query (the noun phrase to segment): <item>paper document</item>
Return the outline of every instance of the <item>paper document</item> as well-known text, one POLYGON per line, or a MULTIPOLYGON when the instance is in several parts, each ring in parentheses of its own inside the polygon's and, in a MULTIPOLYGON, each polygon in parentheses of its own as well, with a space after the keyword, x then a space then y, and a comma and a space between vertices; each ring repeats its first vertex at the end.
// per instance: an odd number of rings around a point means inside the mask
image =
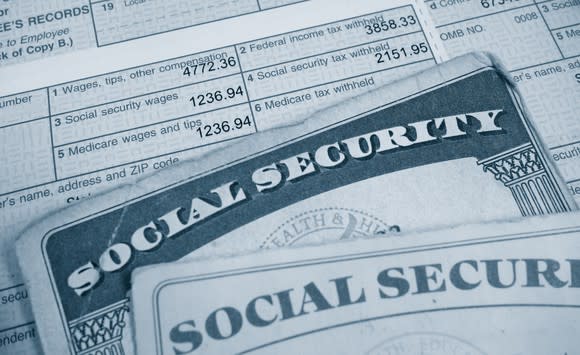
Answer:
POLYGON ((302 2, 302 0, 222 0, 218 1, 204 0, 187 1, 169 0, 46 0, 39 1, 28 0, 2 0, 0 4, 0 66, 33 60, 86 48, 101 47, 193 26, 197 26, 225 19, 277 8, 287 5, 302 2))
POLYGON ((136 327, 137 352, 142 355, 185 354, 321 354, 429 354, 434 355, 467 354, 477 355, 490 354, 575 354, 580 346, 578 337, 580 310, 580 214, 575 213, 501 223, 469 226, 395 238, 382 238, 337 243, 305 248, 288 248, 243 256, 160 265, 136 270, 133 274, 130 311, 136 327))
MULTIPOLYGON (((0 352, 32 354, 38 346, 34 321, 29 306, 29 295, 18 269, 13 250, 14 240, 28 224, 44 215, 123 183, 128 183, 152 172, 171 167, 194 156, 210 156, 207 152, 219 143, 279 125, 289 124, 312 112, 442 61, 445 56, 430 24, 424 21, 425 8, 410 1, 368 1, 350 5, 348 1, 320 1, 290 6, 108 46, 55 56, 44 60, 0 68, 0 274, 0 300, 7 299, 0 306, 0 352), (406 49, 408 56, 379 60, 387 47, 406 49)), ((36 13, 45 13, 42 9, 74 7, 73 2, 52 1, 32 2, 0 2, 0 7, 13 9, 27 6, 36 13)), ((124 6, 122 1, 94 2, 90 7, 103 18, 109 14, 101 8, 114 3, 114 14, 124 6)), ((150 4, 163 7, 170 2, 148 1, 130 8, 149 8, 150 4)), ((255 1, 265 7, 281 2, 255 1)), ((200 2, 181 1, 182 8, 200 2)), ((76 31, 72 38, 78 45, 80 32, 76 31)), ((147 27, 154 32, 161 21, 147 27)), ((84 21, 91 17, 82 15, 74 21, 84 21)), ((127 19, 149 21, 126 14, 127 19)), ((110 35, 126 31, 107 31, 110 35)), ((180 22, 172 16, 171 24, 180 22)))
POLYGON ((511 1, 495 0, 452 1, 444 0, 426 0, 442 40, 451 57, 475 50, 491 51, 500 57, 511 73, 529 107, 539 132, 550 150, 550 156, 556 163, 568 185, 570 192, 580 202, 580 102, 580 92, 580 0, 552 0, 548 1, 526 0, 511 1))
POLYGON ((45 350, 50 353, 80 354, 86 351, 134 354, 127 296, 131 271, 138 266, 174 261, 182 258, 292 245, 306 242, 345 239, 512 217, 554 213, 575 209, 574 203, 542 148, 514 90, 490 58, 479 53, 455 59, 393 84, 388 85, 317 113, 301 124, 259 133, 205 157, 164 170, 139 182, 72 206, 35 224, 16 243, 21 268, 29 284, 34 313, 45 350), (473 93, 480 93, 480 100, 472 100, 473 93))

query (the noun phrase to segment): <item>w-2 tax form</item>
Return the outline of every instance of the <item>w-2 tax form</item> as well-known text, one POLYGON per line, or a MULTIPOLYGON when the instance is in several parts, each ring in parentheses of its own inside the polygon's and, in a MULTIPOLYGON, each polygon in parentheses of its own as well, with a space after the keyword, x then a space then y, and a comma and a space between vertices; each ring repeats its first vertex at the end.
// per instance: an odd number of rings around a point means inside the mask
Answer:
MULTIPOLYGON (((273 9, 211 22, 169 32, 181 19, 162 22, 152 21, 141 30, 124 28, 118 21, 108 25, 120 27, 118 31, 105 31, 98 35, 99 43, 120 42, 24 63, 4 66, 0 73, 0 352, 30 354, 40 350, 26 286, 18 270, 13 250, 14 240, 29 223, 75 202, 194 157, 206 155, 229 140, 299 121, 315 111, 444 61, 447 57, 428 17, 424 3, 410 0, 360 2, 336 1, 305 2, 273 9), (115 35, 123 38, 106 38, 115 35)), ((90 13, 99 24, 96 11, 113 4, 113 12, 130 3, 134 10, 142 6, 130 1, 91 1, 90 13)), ((14 9, 15 2, 0 2, 0 9, 14 9)), ((144 17, 131 16, 137 23, 144 17)), ((136 188, 135 196, 145 192, 136 188)))

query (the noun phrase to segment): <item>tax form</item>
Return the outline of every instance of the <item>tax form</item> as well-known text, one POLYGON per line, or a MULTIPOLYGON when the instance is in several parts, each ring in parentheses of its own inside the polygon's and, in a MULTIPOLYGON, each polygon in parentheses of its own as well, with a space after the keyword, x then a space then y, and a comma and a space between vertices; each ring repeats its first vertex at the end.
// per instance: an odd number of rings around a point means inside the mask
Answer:
POLYGON ((274 9, 291 4, 302 2, 304 0, 221 0, 217 1, 199 0, 192 1, 176 0, 169 1, 159 0, 48 0, 41 1, 25 0, 1 0, 0 5, 0 66, 28 61, 88 48, 101 47, 167 32, 183 28, 197 26, 226 19, 274 9))
POLYGON ((302 117, 393 80, 441 62, 447 58, 422 5, 408 0, 388 2, 374 1, 352 4, 347 1, 308 2, 102 47, 84 50, 23 64, 11 65, 0 70, 0 233, 0 352, 31 354, 40 349, 35 325, 29 306, 29 294, 18 270, 12 248, 14 240, 28 224, 41 216, 152 172, 170 167, 190 158, 206 154, 219 143, 297 121, 302 117), (396 48, 401 53, 395 57, 385 52, 396 48))
POLYGON ((528 105, 540 134, 551 151, 551 157, 555 161, 568 185, 571 194, 580 202, 580 101, 578 97, 580 93, 580 2, 576 0, 432 0, 425 0, 445 47, 452 57, 474 50, 486 50, 497 54, 510 71, 528 105))

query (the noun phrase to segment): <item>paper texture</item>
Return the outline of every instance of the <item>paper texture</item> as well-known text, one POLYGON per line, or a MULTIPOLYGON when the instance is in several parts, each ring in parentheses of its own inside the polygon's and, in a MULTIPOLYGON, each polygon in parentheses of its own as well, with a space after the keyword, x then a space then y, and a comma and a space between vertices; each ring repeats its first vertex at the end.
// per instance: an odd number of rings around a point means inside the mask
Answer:
POLYGON ((258 354, 289 353, 312 354, 498 354, 575 354, 580 344, 578 339, 580 308, 580 262, 577 251, 580 245, 580 215, 576 213, 524 219, 507 223, 492 223, 397 237, 337 243, 305 248, 288 248, 237 257, 160 265, 136 270, 133 275, 131 311, 136 329, 138 354, 258 354))
POLYGON ((576 208, 545 154, 515 92, 491 59, 483 54, 474 54, 456 59, 316 114, 302 124, 260 133, 204 158, 166 170, 137 183, 82 203, 49 217, 26 231, 16 244, 20 265, 29 284, 35 316, 45 350, 50 353, 75 354, 85 351, 122 351, 133 354, 127 296, 130 274, 135 267, 180 259, 188 256, 283 246, 312 241, 324 241, 474 222, 566 211, 576 208), (473 93, 479 93, 479 100, 472 100, 473 93), (119 321, 111 323, 101 321, 112 318, 119 321))
MULTIPOLYGON (((273 127, 299 122, 311 113, 442 61, 445 57, 433 28, 425 19, 426 9, 412 1, 403 1, 351 3, 347 1, 326 1, 302 3, 115 44, 50 57, 43 60, 0 67, 0 277, 0 297, 13 300, 0 305, 0 339, 8 338, 0 352, 33 354, 37 335, 29 304, 28 292, 18 269, 13 249, 14 241, 26 226, 42 216, 96 195, 101 192, 195 157, 206 157, 217 145, 273 127), (375 55, 389 46, 406 49, 410 55, 379 62, 375 55), (369 34, 365 26, 391 19, 396 21, 397 28, 378 29, 369 34)), ((137 11, 146 8, 162 17, 165 10, 177 4, 184 10, 202 2, 188 1, 149 1, 138 5, 133 1, 92 1, 91 5, 77 1, 0 1, 0 9, 9 8, 9 17, 0 16, 0 27, 5 19, 23 18, 56 10, 89 6, 99 22, 125 8, 137 11), (114 5, 114 12, 102 9, 110 3, 114 5)), ((56 30, 67 23, 71 30, 70 38, 76 46, 82 43, 80 28, 88 25, 89 14, 35 26, 40 32, 56 30)), ((157 32, 164 26, 179 25, 183 19, 171 15, 171 20, 154 20, 148 28, 122 27, 123 18, 111 19, 110 27, 119 25, 118 30, 106 30, 107 34, 132 36, 133 30, 157 32)), ((27 26, 18 31, 0 32, 0 36, 34 35, 27 26)), ((134 21, 147 21, 144 17, 123 13, 134 21)), ((274 6, 274 1, 260 1, 261 6, 274 6)), ((212 7, 223 2, 211 2, 212 7)), ((176 181, 169 177, 165 183, 176 181)))

